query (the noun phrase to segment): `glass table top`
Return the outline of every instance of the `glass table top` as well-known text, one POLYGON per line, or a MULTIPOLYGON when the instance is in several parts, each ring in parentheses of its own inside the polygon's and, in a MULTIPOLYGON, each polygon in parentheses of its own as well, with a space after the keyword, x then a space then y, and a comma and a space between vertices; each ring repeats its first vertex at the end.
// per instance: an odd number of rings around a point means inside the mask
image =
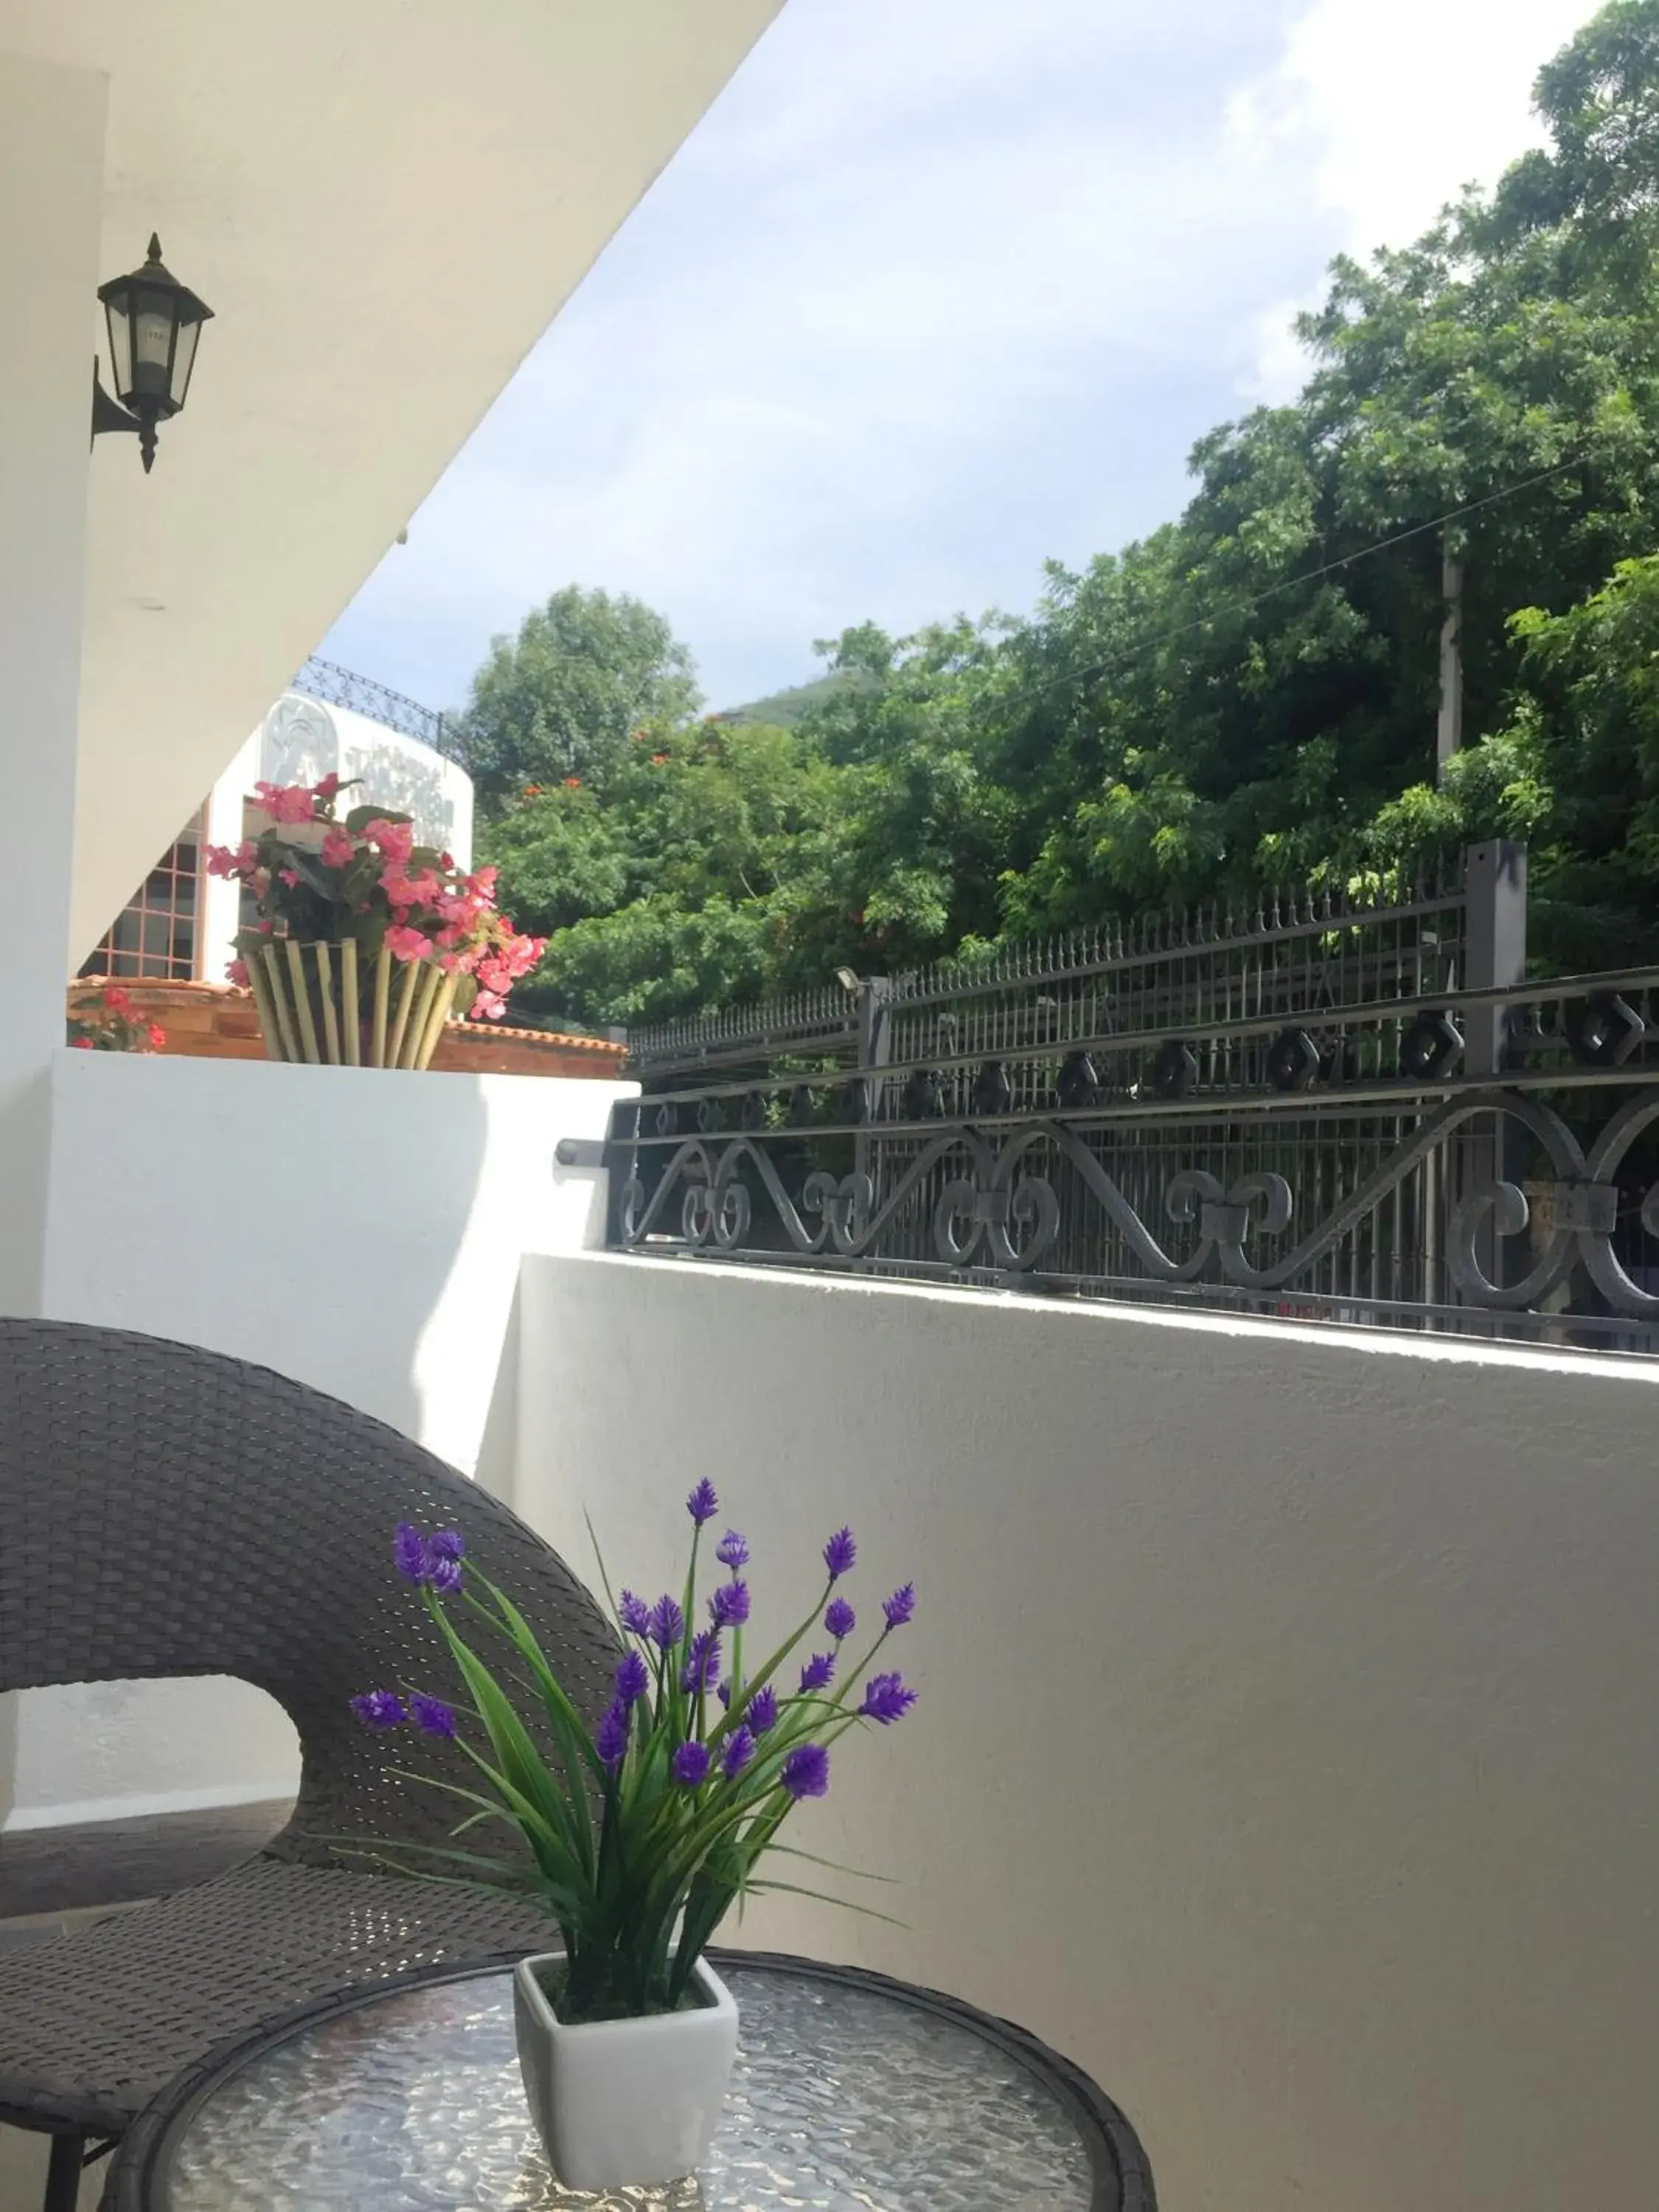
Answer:
POLYGON ((151 2177, 149 2206, 161 2212, 534 2212, 659 2206, 665 2212, 1090 2212, 1098 2203, 1085 2117, 1019 2058, 972 2022, 890 1991, 781 1966, 720 1966, 740 2011, 740 2049, 730 2098, 703 2172, 664 2187, 590 2196, 554 2184, 526 2107, 516 2058, 510 1976, 500 1972, 396 1992, 307 2025, 290 2039, 259 2048, 174 2120, 151 2177))

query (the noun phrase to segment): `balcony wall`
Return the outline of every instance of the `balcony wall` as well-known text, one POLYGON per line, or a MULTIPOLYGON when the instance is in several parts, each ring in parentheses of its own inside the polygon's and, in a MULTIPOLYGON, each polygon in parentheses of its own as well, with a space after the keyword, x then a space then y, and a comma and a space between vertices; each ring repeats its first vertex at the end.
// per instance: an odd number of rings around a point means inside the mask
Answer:
POLYGON ((830 1799, 800 1816, 803 1846, 902 1877, 902 1932, 775 1899, 737 1933, 908 1973, 1025 2021, 1094 2069, 1143 2130, 1166 2212, 1395 2212, 1407 2204, 1503 2212, 1650 2204, 1659 2150, 1652 2060, 1659 2045, 1659 1486, 1652 1450, 1659 1374, 1638 1364, 822 1279, 592 1255, 532 1259, 524 1270, 516 1504, 579 1565, 592 1569, 581 1512, 591 1509, 613 1574, 654 1592, 682 1572, 683 1492, 707 1474, 752 1544, 763 1632, 811 1588, 819 1545, 843 1518, 859 1531, 864 1607, 914 1572, 921 1608, 901 1649, 923 1700, 902 1729, 843 1747, 830 1799))
MULTIPOLYGON (((633 1089, 616 1083, 344 1069, 62 1051, 52 1067, 52 1141, 44 1311, 50 1316, 134 1328, 258 1360, 388 1421, 466 1471, 489 1467, 511 1429, 513 1306, 522 1254, 578 1249, 601 1231, 600 1178, 554 1164, 560 1137, 602 1135, 611 1101, 633 1089)), ((185 1685, 113 1685, 30 1692, 16 1705, 12 1771, 0 1759, 0 1813, 13 1827, 253 1799, 290 1790, 297 1770, 292 1729, 273 1704, 246 1685, 216 1680, 185 1685)))

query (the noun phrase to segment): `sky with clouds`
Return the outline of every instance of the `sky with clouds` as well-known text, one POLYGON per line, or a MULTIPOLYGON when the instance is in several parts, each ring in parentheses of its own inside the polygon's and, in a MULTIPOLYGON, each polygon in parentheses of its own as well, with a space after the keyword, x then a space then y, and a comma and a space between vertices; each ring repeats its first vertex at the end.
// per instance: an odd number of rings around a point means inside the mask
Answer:
POLYGON ((1537 135, 1528 98, 1534 70, 1595 9, 1583 0, 787 0, 781 15, 598 264, 321 649, 437 707, 459 706, 490 638, 568 581, 633 592, 664 611, 693 650, 711 706, 732 705, 817 673, 812 641, 867 618, 900 634, 930 619, 1030 607, 1048 556, 1075 566, 1155 526, 1186 499, 1186 453, 1204 430, 1300 383, 1290 319, 1317 297, 1329 257, 1413 236, 1465 179, 1488 179, 1537 135))

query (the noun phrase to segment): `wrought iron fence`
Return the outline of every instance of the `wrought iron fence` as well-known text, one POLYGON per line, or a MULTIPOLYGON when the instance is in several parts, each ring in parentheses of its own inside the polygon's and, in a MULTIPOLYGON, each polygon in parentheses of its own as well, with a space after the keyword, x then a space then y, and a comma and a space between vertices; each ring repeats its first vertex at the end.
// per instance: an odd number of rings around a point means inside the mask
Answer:
POLYGON ((292 688, 319 700, 354 711, 441 751, 444 750, 445 720, 443 714, 374 680, 314 655, 294 678, 292 688))
POLYGON ((612 1117, 612 1243, 629 1250, 923 1277, 1054 1293, 1172 1301, 1318 1319, 1659 1351, 1659 968, 1545 981, 1525 979, 1525 850, 1492 842, 1370 895, 1284 894, 1250 913, 1163 916, 923 970, 637 1034, 629 1057, 645 1095, 612 1117))

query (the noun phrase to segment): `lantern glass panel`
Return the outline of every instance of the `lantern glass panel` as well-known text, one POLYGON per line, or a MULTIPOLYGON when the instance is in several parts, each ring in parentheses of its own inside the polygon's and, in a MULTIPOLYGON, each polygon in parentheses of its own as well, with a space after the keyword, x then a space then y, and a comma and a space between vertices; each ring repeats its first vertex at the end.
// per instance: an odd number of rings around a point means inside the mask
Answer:
POLYGON ((125 296, 119 300, 112 297, 106 303, 106 319, 109 338, 112 384, 116 395, 125 400, 131 392, 131 331, 125 296))
POLYGON ((201 329, 201 322, 193 319, 182 322, 178 328, 171 382, 171 404, 175 411, 183 407, 188 390, 196 349, 201 329))
POLYGON ((172 361, 176 307, 174 297, 166 289, 141 285, 135 287, 133 307, 133 393, 138 398, 170 403, 172 361))

